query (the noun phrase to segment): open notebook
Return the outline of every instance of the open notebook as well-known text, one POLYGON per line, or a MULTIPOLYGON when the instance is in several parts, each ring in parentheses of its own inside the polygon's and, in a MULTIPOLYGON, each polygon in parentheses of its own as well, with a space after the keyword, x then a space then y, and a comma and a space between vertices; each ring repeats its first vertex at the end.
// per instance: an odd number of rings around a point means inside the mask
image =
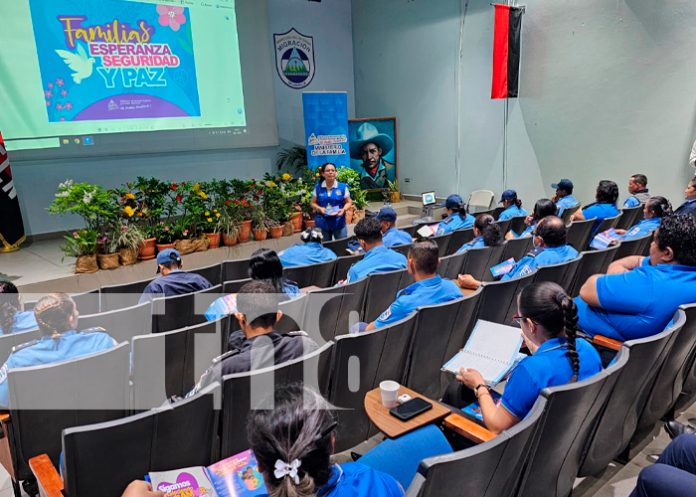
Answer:
POLYGON ((471 335, 464 348, 445 364, 441 369, 457 374, 461 368, 475 369, 479 371, 488 385, 493 386, 502 381, 517 363, 525 356, 519 352, 523 340, 520 329, 483 320, 478 320, 471 335))

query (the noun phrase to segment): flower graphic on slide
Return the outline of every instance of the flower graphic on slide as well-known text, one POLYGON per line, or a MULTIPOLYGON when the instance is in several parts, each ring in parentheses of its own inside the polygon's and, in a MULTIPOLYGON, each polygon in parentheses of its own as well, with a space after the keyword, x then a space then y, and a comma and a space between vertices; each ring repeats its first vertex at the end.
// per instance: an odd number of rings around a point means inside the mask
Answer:
POLYGON ((186 23, 186 18, 184 14, 184 8, 180 7, 164 5, 158 5, 156 8, 159 17, 158 21, 161 26, 169 26, 174 31, 178 31, 181 25, 186 23))

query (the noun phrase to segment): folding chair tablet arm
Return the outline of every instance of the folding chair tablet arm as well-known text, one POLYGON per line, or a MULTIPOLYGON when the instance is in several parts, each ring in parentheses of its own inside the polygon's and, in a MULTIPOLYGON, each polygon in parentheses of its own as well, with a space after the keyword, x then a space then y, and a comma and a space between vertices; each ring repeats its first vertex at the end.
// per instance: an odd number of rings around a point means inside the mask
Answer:
POLYGON ((459 414, 453 413, 446 417, 443 422, 444 427, 463 437, 464 437, 475 443, 482 443, 490 440, 496 437, 497 435, 491 431, 475 422, 459 414))
POLYGON ((592 344, 598 346, 612 350, 617 351, 623 346, 623 342, 601 335, 594 335, 592 339, 592 344))
POLYGON ((41 454, 29 459, 29 466, 37 481, 40 497, 64 497, 62 491, 64 487, 63 481, 55 467, 47 454, 41 454))

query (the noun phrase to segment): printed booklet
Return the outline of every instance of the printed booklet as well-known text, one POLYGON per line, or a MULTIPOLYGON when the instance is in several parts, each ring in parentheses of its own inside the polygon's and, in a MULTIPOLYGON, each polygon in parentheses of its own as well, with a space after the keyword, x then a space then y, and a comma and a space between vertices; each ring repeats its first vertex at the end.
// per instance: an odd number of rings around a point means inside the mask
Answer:
POLYGON ((498 264, 491 267, 490 270, 495 280, 498 280, 504 276, 512 270, 515 265, 515 258, 510 258, 498 264))

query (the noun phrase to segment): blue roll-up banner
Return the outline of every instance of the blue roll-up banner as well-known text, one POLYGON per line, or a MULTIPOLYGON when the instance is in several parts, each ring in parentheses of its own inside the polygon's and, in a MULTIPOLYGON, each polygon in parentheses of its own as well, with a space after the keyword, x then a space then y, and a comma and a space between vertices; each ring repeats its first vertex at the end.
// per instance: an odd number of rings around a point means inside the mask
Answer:
POLYGON ((350 167, 350 162, 348 136, 349 132, 348 123, 347 92, 304 92, 302 96, 308 167, 313 170, 328 162, 335 164, 337 168, 343 166, 350 167))

